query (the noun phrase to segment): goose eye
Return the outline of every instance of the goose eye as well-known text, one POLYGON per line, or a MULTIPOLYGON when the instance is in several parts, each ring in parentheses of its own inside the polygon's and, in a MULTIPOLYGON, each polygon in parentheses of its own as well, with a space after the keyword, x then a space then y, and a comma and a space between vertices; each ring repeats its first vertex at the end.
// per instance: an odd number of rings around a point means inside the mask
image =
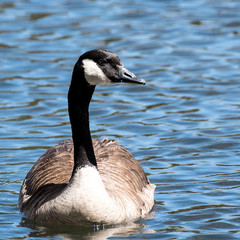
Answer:
POLYGON ((103 65, 107 63, 107 60, 105 59, 100 59, 98 63, 101 65, 103 65))

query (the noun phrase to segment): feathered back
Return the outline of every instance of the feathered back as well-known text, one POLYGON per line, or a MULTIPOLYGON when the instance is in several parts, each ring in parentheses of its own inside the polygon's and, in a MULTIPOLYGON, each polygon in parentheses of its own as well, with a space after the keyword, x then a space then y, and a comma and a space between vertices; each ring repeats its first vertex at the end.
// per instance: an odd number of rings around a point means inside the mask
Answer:
MULTIPOLYGON (((104 140, 93 140, 93 146, 96 157, 98 170, 106 189, 110 196, 127 204, 130 199, 138 205, 144 208, 147 200, 142 198, 142 194, 147 189, 154 192, 155 185, 150 184, 148 179, 140 164, 136 161, 130 152, 120 145, 114 140, 102 139, 104 140)), ((41 205, 57 196, 68 184, 72 174, 74 163, 73 154, 74 150, 72 140, 60 142, 62 143, 51 148, 42 155, 26 176, 20 192, 19 201, 19 207, 21 211, 25 212, 27 211, 30 215, 34 215, 35 210, 41 206, 41 205)))

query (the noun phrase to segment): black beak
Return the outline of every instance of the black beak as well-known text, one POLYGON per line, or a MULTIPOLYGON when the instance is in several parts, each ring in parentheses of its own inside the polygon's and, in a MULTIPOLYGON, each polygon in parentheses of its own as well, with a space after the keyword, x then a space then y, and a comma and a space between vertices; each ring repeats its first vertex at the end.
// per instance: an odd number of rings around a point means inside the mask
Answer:
POLYGON ((146 81, 143 79, 136 76, 131 72, 122 66, 117 66, 119 70, 119 75, 117 80, 120 82, 130 83, 139 84, 144 84, 142 85, 146 84, 146 81))

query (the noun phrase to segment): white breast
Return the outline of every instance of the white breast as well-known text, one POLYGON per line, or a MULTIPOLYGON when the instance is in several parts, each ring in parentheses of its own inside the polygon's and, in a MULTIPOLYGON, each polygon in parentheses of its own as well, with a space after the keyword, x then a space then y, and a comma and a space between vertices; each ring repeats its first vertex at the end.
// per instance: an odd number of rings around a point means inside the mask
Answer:
POLYGON ((119 223, 125 220, 124 210, 121 205, 117 204, 115 200, 110 197, 105 188, 98 171, 95 167, 86 166, 79 169, 75 172, 74 176, 69 183, 65 190, 56 197, 42 205, 37 211, 37 215, 36 218, 42 221, 49 221, 44 217, 51 216, 55 221, 65 223, 79 223, 88 221, 101 223, 119 223))
MULTIPOLYGON (((87 166, 82 168, 78 169, 70 183, 64 194, 68 199, 68 203, 65 204, 69 205, 69 200, 72 204, 72 206, 75 210, 75 212, 79 212, 85 218, 93 222, 98 222, 102 219, 107 219, 115 213, 113 213, 116 208, 114 201, 109 196, 104 186, 98 171, 97 171, 96 167, 87 166)), ((68 206, 65 207, 69 208, 68 206)))
POLYGON ((116 224, 136 219, 141 217, 142 213, 137 205, 127 197, 129 196, 122 194, 121 198, 116 199, 110 196, 106 190, 99 173, 96 167, 85 166, 79 169, 75 172, 74 176, 70 181, 67 187, 57 196, 42 205, 36 212, 35 218, 41 221, 45 222, 78 223, 89 222, 116 224))

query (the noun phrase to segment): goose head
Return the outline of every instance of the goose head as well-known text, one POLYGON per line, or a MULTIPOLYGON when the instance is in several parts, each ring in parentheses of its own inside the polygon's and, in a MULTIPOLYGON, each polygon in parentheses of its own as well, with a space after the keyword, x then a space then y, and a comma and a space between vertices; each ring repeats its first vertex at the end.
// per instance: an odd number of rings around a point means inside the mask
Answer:
POLYGON ((145 80, 136 76, 131 72, 124 67, 119 58, 115 53, 109 51, 103 50, 91 50, 81 55, 76 64, 74 68, 79 68, 84 73, 84 77, 86 81, 89 85, 94 86, 100 84, 108 84, 121 82, 130 83, 141 84, 145 84, 146 82, 145 80))

